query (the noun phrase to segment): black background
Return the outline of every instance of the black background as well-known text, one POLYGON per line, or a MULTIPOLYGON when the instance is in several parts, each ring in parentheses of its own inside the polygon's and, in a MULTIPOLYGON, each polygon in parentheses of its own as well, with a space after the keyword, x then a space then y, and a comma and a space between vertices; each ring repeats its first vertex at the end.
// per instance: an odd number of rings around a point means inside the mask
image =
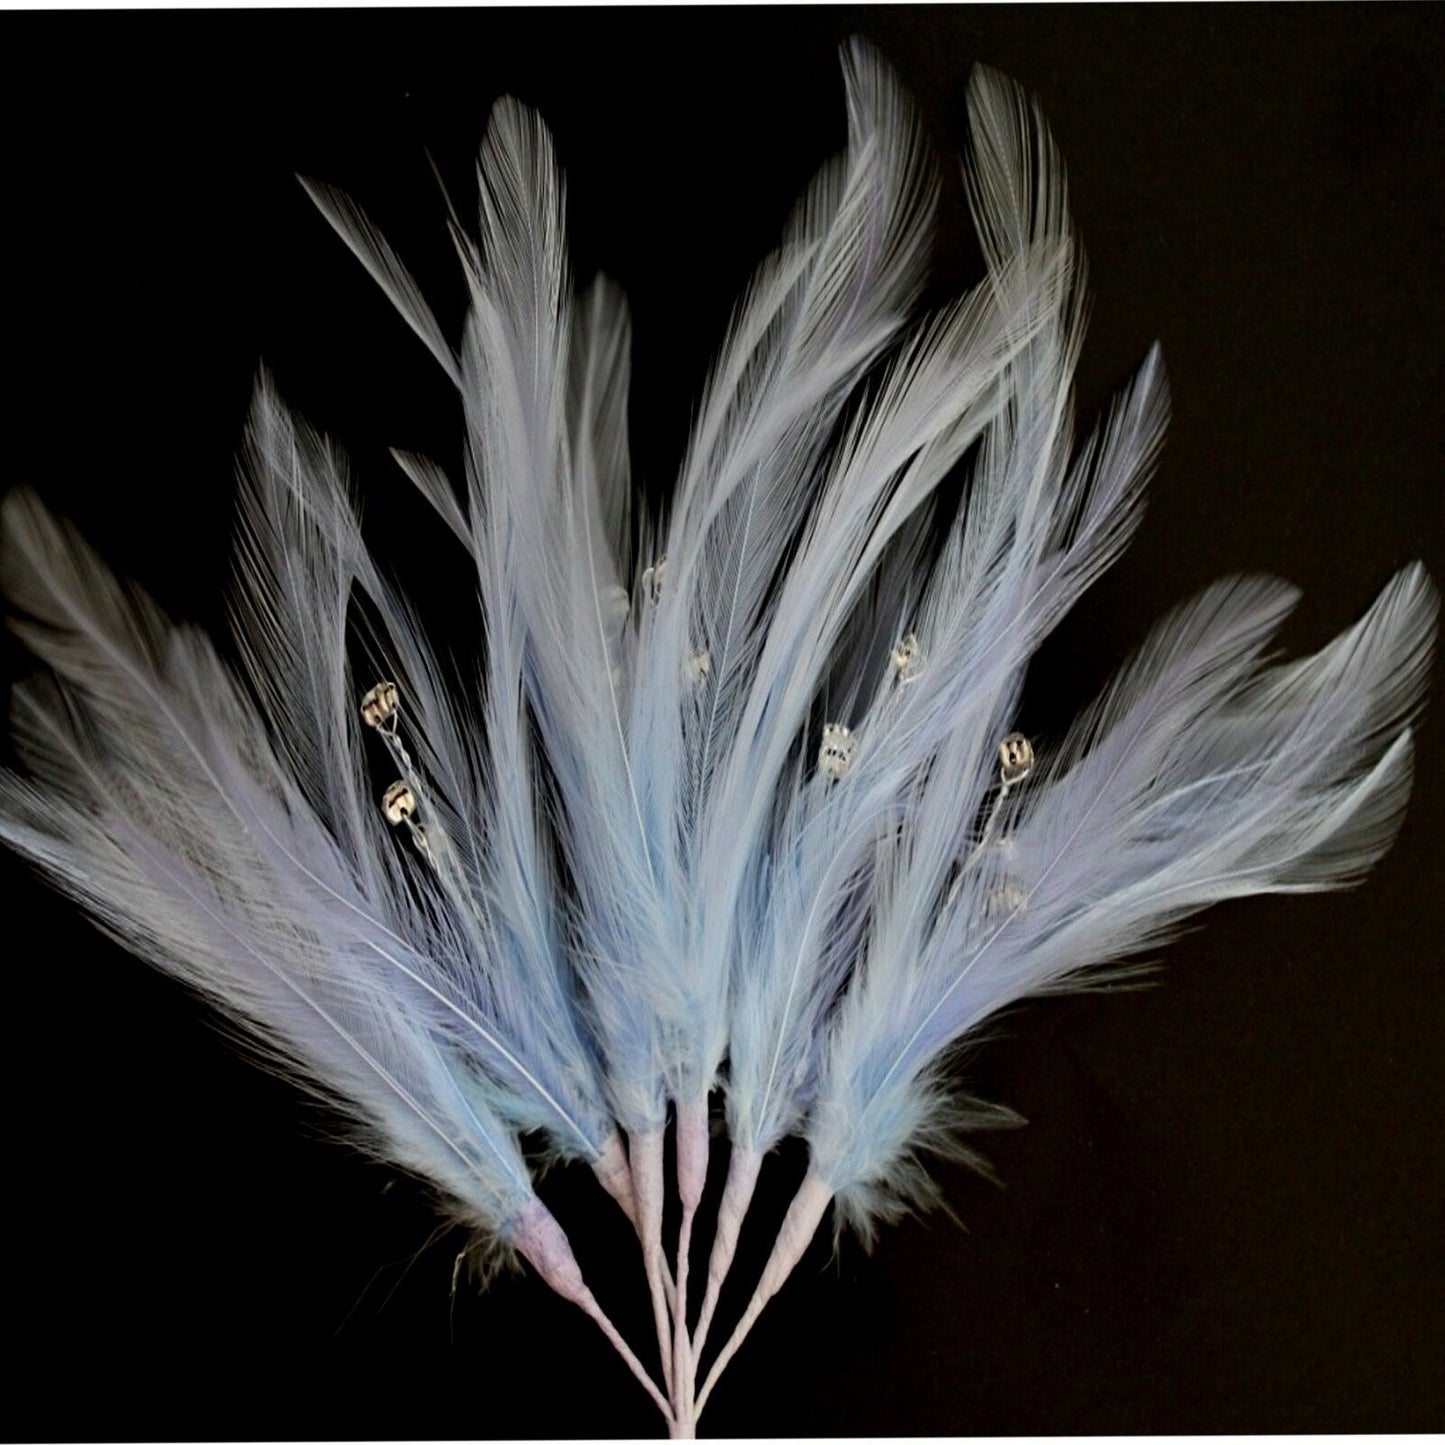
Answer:
MULTIPOLYGON (((254 368, 263 355, 293 405, 350 447, 375 525, 418 547, 385 445, 446 453, 457 427, 443 378, 308 204, 292 172, 325 176, 360 199, 452 319, 461 303, 425 149, 462 196, 490 101, 507 89, 542 110, 569 175, 574 259, 617 276, 634 300, 634 452, 646 483, 663 486, 730 303, 813 169, 844 140, 835 44, 853 31, 874 37, 916 95, 941 154, 962 142, 968 66, 987 60, 1037 92, 1069 164, 1075 216, 1089 251, 1096 309, 1079 379, 1082 411, 1092 413, 1159 337, 1171 373, 1175 421, 1141 534, 1040 655, 1024 725, 1055 736, 1160 611, 1226 570, 1277 571, 1306 592, 1284 640, 1311 649, 1356 618, 1394 569, 1418 555, 1445 577, 1440 505, 1443 12, 1437 7, 1065 9, 8 15, 0 29, 6 253, 4 482, 30 481, 179 616, 219 619, 235 445, 254 368)), ((969 1084, 1033 1121, 983 1142, 1004 1186, 940 1168, 964 1230, 938 1215, 888 1231, 871 1259, 847 1242, 836 1267, 819 1241, 720 1387, 703 1423, 710 1434, 817 1434, 1395 1430, 1445 1427, 1445 1029, 1439 901, 1445 735, 1437 702, 1421 729, 1416 794, 1396 850, 1355 893, 1229 905, 1171 948, 1159 988, 1018 1010, 968 1065, 969 1084)), ((427 1244, 436 1220, 416 1186, 335 1146, 293 1093, 245 1064, 182 992, 110 946, 7 859, 6 1192, 7 1434, 20 1438, 575 1436, 653 1434, 658 1417, 586 1320, 527 1278, 447 1298, 456 1235, 427 1244)), ((625 1333, 648 1334, 635 1246, 588 1180, 562 1172, 542 1186, 625 1333)), ((976 278, 978 259, 955 186, 942 213, 938 295, 976 278)), ((749 1283, 802 1162, 790 1154, 772 1170, 739 1266, 749 1283)))

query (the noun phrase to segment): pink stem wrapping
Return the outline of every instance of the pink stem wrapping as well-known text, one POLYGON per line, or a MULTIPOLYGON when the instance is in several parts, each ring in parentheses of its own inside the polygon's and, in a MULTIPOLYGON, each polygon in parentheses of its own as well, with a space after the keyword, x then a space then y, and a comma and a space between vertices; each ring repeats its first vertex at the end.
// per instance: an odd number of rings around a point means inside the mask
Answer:
POLYGON ((600 1306, 585 1282, 566 1235, 555 1218, 541 1201, 534 1199, 523 1210, 508 1232, 509 1241, 532 1265, 542 1279, 560 1296, 578 1306, 595 1322, 661 1411, 671 1430, 674 1419, 669 1403, 600 1306))
POLYGON ((665 1262, 662 1245, 662 1220, 665 1188, 663 1162, 663 1130, 635 1134, 630 1140, 630 1154, 634 1196, 637 1208, 637 1226, 652 1303, 664 1378, 670 1395, 673 1389, 671 1331, 664 1286, 665 1262))
POLYGON ((686 1323, 687 1253, 690 1248, 694 1209, 684 1205, 679 1235, 677 1275, 677 1301, 673 1323, 673 1347, 672 1392, 673 1420, 671 1439, 695 1439, 693 1403, 695 1381, 689 1353, 686 1323))
POLYGON ((615 1128, 605 1142, 599 1155, 592 1163, 593 1172, 604 1189, 616 1202, 635 1228, 637 1217, 630 1166, 626 1150, 620 1135, 615 1128))
MULTIPOLYGON (((641 1238, 631 1167, 620 1133, 614 1130, 604 1145, 601 1153, 591 1166, 597 1179, 604 1189, 617 1203, 641 1238)), ((673 1307, 675 1291, 672 1277, 664 1259, 663 1272, 663 1290, 668 1309, 673 1307)))
POLYGON ((705 1094, 702 1099, 676 1105, 676 1159, 678 1190, 682 1213, 677 1256, 676 1297, 673 1326, 673 1400, 676 1438, 693 1438, 692 1402, 694 1374, 691 1362, 687 1318, 689 1261, 693 1221, 705 1188, 709 1145, 707 1099, 705 1094))
POLYGON ((700 1415, 719 1377, 741 1345, 767 1303, 781 1287, 805 1252, 832 1198, 832 1192, 823 1180, 810 1171, 803 1181, 782 1224, 772 1252, 751 1301, 728 1342, 714 1363, 693 1412, 694 1423, 700 1415))
POLYGON ((700 1360, 714 1312, 733 1260, 741 1227, 753 1196, 762 1161, 761 1154, 735 1143, 731 1154, 709 1263, 706 1289, 698 1322, 692 1336, 691 1353, 694 1361, 700 1360))

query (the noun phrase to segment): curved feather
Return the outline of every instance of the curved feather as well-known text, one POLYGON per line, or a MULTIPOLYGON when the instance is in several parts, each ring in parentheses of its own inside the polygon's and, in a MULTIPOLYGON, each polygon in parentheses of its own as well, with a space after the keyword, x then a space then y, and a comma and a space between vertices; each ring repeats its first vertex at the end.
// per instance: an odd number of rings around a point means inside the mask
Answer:
POLYGON ((1272 582, 1224 582, 1166 620, 1099 704, 1085 715, 1049 772, 1006 817, 1003 839, 963 879, 958 895, 920 929, 916 910, 880 896, 862 974, 842 1006, 808 1133, 816 1170, 837 1193, 844 1216, 864 1230, 898 1198, 926 1188, 909 1152, 945 1143, 948 1123, 936 1073, 948 1049, 999 1008, 1157 941, 1180 918, 1219 899, 1257 892, 1337 887, 1354 879, 1387 848, 1402 815, 1410 778, 1409 718, 1421 702, 1433 635, 1437 597, 1417 565, 1396 577, 1361 623, 1307 662, 1260 672, 1257 657, 1294 598, 1272 582))
POLYGON ((448 1046, 436 1004, 384 964, 340 901, 364 912, 336 845, 294 788, 289 795, 254 713, 201 637, 167 630, 149 604, 126 598, 97 563, 75 571, 78 544, 55 526, 28 495, 10 497, 5 506, 5 574, 11 600, 29 615, 19 629, 55 670, 58 681, 17 688, 12 719, 17 744, 36 781, 5 775, 0 829, 120 941, 199 990, 258 1038, 269 1054, 345 1108, 385 1156, 429 1178, 474 1226, 504 1233, 532 1196, 513 1132, 501 1123, 488 1096, 496 1092, 448 1046))
POLYGON ((618 357, 619 342, 587 329, 574 346, 567 265, 562 236, 563 188, 546 130, 532 113, 508 99, 494 107, 481 154, 481 244, 469 276, 472 304, 464 344, 473 517, 485 515, 494 534, 483 589, 491 633, 510 614, 530 702, 559 800, 555 815, 577 904, 568 917, 571 946, 587 988, 590 1017, 602 1036, 611 1105, 628 1131, 637 1134, 662 1125, 662 1095, 653 1012, 640 959, 657 956, 665 936, 653 859, 641 816, 621 701, 625 602, 601 505, 604 490, 598 477, 573 474, 574 457, 590 470, 598 433, 615 401, 592 397, 577 417, 590 430, 575 452, 569 428, 569 377, 592 365, 585 355, 597 346, 618 357))
POLYGON ((348 610, 354 584, 372 605, 371 650, 386 676, 399 682, 407 743, 419 756, 433 847, 446 846, 456 865, 446 871, 452 896, 443 907, 419 906, 415 890, 397 872, 371 881, 369 902, 397 936, 408 939, 428 960, 423 972, 445 999, 454 1023, 509 1084, 507 1113, 520 1129, 542 1129, 562 1154, 596 1160, 610 1131, 594 1057, 581 1027, 551 903, 555 885, 541 844, 515 687, 500 668, 489 686, 487 723, 464 701, 475 693, 435 655, 422 626, 370 557, 349 504, 339 457, 294 420, 263 377, 253 404, 249 456, 241 496, 242 538, 238 598, 238 639, 248 672, 284 740, 333 739, 327 755, 298 757, 292 768, 314 795, 344 797, 350 810, 349 856, 364 875, 375 871, 377 807, 356 805, 359 742, 356 700, 365 688, 354 683, 346 649, 348 610))

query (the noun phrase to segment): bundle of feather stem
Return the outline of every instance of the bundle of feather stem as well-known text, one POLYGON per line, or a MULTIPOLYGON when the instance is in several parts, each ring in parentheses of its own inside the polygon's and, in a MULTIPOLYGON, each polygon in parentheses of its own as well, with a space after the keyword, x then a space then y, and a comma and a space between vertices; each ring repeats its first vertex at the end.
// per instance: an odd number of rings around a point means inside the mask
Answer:
POLYGON ((1029 654, 1128 541, 1166 422, 1165 374, 1155 352, 1082 444, 1074 439, 1070 384, 1084 329, 1083 263, 1048 131, 1017 87, 984 70, 972 78, 966 182, 988 273, 972 294, 918 317, 937 182, 911 108, 882 62, 857 43, 845 49, 848 149, 819 175, 742 298, 704 392, 670 506, 644 516, 627 469, 628 321, 623 297, 602 277, 574 296, 564 248, 563 188, 544 126, 514 101, 496 105, 479 156, 479 237, 451 220, 471 303, 456 347, 389 246, 346 196, 308 181, 309 193, 429 349, 460 395, 467 433, 462 479, 411 453, 396 458, 474 567, 479 657, 459 662, 437 648, 362 534, 341 456, 258 382, 243 455, 232 656, 165 618, 27 493, 4 504, 4 581, 15 628, 49 671, 15 688, 11 723, 24 770, 0 779, 2 833, 122 942, 213 1000, 280 1066, 349 1115, 363 1144, 432 1184, 488 1253, 513 1251, 600 1325, 678 1436, 690 1436, 720 1376, 828 1211, 863 1235, 933 1195, 920 1152, 966 1154, 958 1135, 1002 1113, 951 1102, 944 1068, 954 1046, 1000 1008, 1149 947, 1183 916, 1225 896, 1338 886, 1357 878, 1390 844, 1409 788, 1410 728, 1428 665, 1436 601, 1418 565, 1399 573, 1361 623, 1306 661, 1266 665, 1261 657, 1294 598, 1281 582, 1233 577, 1177 609, 1063 741, 1039 756, 1012 723, 1029 654), (535 1193, 524 1138, 589 1167, 635 1225, 658 1337, 651 1374, 587 1289, 563 1230, 535 1193), (705 1374, 699 1369, 764 1157, 790 1134, 804 1137, 811 1162, 750 1302, 705 1374), (700 1293, 691 1232, 708 1173, 710 1092, 723 1089, 731 1156, 700 1293), (936 504, 940 482, 967 467, 956 516, 936 504), (671 1266, 662 1222, 669 1186, 681 1205, 671 1266), (675 1120, 675 1181, 663 1171, 668 1114, 675 1120))

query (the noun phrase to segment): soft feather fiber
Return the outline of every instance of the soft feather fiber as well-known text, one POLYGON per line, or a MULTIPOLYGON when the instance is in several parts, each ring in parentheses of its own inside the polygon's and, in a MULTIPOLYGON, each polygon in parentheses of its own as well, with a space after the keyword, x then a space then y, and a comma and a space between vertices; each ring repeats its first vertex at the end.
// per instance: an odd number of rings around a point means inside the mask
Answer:
POLYGON ((462 659, 438 649, 361 529, 343 457, 258 380, 241 458, 231 646, 171 623, 27 492, 4 501, 1 567, 12 627, 46 670, 13 689, 10 724, 22 770, 0 776, 0 833, 118 940, 205 996, 287 1073, 338 1108, 364 1146, 427 1182, 491 1255, 513 1251, 593 1317, 681 1437, 828 1210, 861 1235, 934 1197, 926 1151, 973 1158, 964 1137, 1005 1113, 956 1099, 947 1068, 955 1048, 1000 1009, 1153 947, 1184 917, 1222 898, 1355 882, 1394 838, 1411 784, 1410 724, 1427 682, 1437 598, 1418 564, 1394 577, 1364 619, 1311 659, 1281 664, 1268 653, 1295 594, 1271 578, 1231 577, 1175 609, 1057 747, 1037 757, 1012 722, 1030 654, 1130 538, 1166 426, 1167 389, 1157 349, 1082 442, 1075 435, 1071 388, 1086 312, 1083 255, 1069 218, 1062 167, 1036 109, 1013 83, 982 69, 971 80, 965 181, 987 268, 975 290, 932 314, 917 314, 939 181, 912 108, 883 62, 856 42, 844 50, 848 145, 819 175, 741 299, 700 399, 673 497, 659 515, 634 497, 628 459, 628 310, 606 277, 579 283, 566 262, 563 182, 543 123, 513 100, 497 103, 481 149, 477 226, 450 222, 470 298, 458 344, 356 203, 319 181, 302 183, 456 387, 466 431, 462 476, 408 452, 395 460, 468 557, 476 650, 462 659), (658 1336, 651 1374, 600 1309, 532 1181, 537 1153, 586 1165, 635 1223, 658 1336), (811 1164, 750 1303, 704 1377, 698 1367, 764 1157, 789 1134, 805 1138, 811 1164), (721 1088, 732 1150, 700 1303, 688 1277, 709 1152, 708 1096, 721 1088), (670 1186, 681 1204, 671 1262, 662 1219, 670 1186), (939 484, 963 470, 962 502, 944 509, 939 484), (663 1175, 668 1117, 676 1120, 675 1180, 663 1175))

